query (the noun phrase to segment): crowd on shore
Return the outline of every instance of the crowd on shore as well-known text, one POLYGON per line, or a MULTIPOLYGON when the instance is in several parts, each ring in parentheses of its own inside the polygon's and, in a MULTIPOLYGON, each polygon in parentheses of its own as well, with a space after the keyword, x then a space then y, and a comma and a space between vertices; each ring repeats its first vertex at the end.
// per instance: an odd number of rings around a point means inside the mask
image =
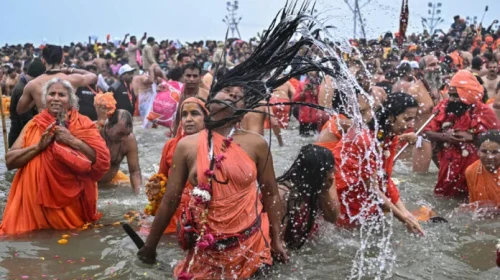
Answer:
MULTIPOLYGON (((500 76, 500 29, 495 31, 490 27, 467 24, 457 15, 448 33, 408 35, 388 32, 374 40, 352 39, 350 52, 341 52, 334 42, 324 42, 337 52, 329 53, 306 39, 292 40, 277 27, 259 39, 196 42, 183 44, 177 41, 159 41, 145 33, 139 38, 127 35, 120 41, 78 43, 67 46, 43 45, 36 47, 31 44, 3 47, 0 51, 2 70, 0 74, 2 92, 7 97, 11 123, 6 164, 8 169, 17 169, 0 226, 0 235, 11 235, 44 229, 74 229, 99 221, 101 214, 97 210, 98 185, 126 180, 137 195, 144 187, 148 198, 144 212, 155 217, 149 236, 138 254, 142 262, 151 263, 155 261, 158 242, 164 233, 178 232, 182 248, 188 251, 187 258, 175 267, 175 274, 179 279, 248 278, 277 260, 288 261, 288 250, 298 250, 314 233, 318 218, 345 228, 356 228, 369 217, 391 213, 413 233, 425 234, 421 224, 433 218, 430 209, 408 211, 391 176, 397 152, 408 143, 407 157, 415 173, 427 173, 432 161, 439 169, 434 195, 460 200, 472 209, 481 208, 496 212, 500 204, 500 76), (263 137, 266 128, 272 130, 280 145, 292 145, 281 138, 281 130, 288 129, 291 116, 297 119, 301 137, 316 137, 315 143, 301 147, 295 160, 284 174, 276 177, 268 144, 263 137), (167 132, 158 173, 143 183, 137 141, 133 131, 133 116, 141 119, 144 130, 165 127, 167 132), (338 86, 331 64, 340 63, 345 63, 354 78, 353 97, 346 88, 338 86), (118 169, 126 157, 129 178, 118 169), (337 112, 333 116, 326 113, 329 108, 337 112)), ((296 28, 301 19, 299 11, 296 21, 279 22, 281 27, 296 28)))

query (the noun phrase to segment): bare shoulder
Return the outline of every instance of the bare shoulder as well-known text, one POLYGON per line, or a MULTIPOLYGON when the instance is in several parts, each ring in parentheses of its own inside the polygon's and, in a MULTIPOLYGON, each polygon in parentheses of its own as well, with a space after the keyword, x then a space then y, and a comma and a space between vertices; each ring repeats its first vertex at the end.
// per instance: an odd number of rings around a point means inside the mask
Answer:
POLYGON ((269 147, 264 137, 259 134, 249 131, 243 130, 239 130, 234 136, 234 142, 241 147, 254 162, 258 162, 258 160, 264 156, 264 152, 267 152, 269 147))
POLYGON ((130 151, 137 150, 137 141, 135 136, 134 133, 131 133, 127 138, 125 141, 124 146, 123 152, 126 153, 130 151))
POLYGON ((199 133, 197 133, 195 134, 186 136, 179 141, 177 145, 177 149, 192 149, 197 147, 197 145, 199 137, 199 133))

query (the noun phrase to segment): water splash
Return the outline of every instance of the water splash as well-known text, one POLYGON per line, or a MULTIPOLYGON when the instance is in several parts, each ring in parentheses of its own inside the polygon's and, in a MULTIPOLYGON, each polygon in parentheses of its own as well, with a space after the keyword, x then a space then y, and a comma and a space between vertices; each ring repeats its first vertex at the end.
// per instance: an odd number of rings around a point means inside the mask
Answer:
MULTIPOLYGON (((360 187, 368 193, 368 197, 359 214, 354 215, 349 208, 346 196, 338 197, 346 208, 350 219, 360 224, 360 246, 353 259, 350 279, 361 279, 365 277, 380 279, 391 277, 393 268, 396 258, 391 244, 393 216, 385 214, 379 205, 383 202, 378 193, 372 185, 382 185, 381 190, 385 192, 387 181, 384 177, 383 158, 383 149, 374 139, 366 146, 362 148, 368 152, 358 158, 358 166, 366 166, 366 170, 358 170, 359 178, 364 171, 373 174, 369 182, 362 182, 362 186, 349 186, 349 192, 360 187), (373 170, 368 162, 374 158, 377 163, 373 170), (376 209, 374 214, 372 209, 376 209)), ((334 27, 324 25, 328 19, 321 14, 308 17, 309 22, 298 31, 299 35, 313 40, 314 46, 307 50, 309 54, 315 56, 314 59, 323 66, 328 66, 336 75, 325 78, 325 82, 332 83, 326 87, 328 101, 334 97, 332 89, 337 89, 345 95, 346 102, 344 109, 351 117, 353 124, 347 131, 342 131, 344 135, 353 135, 354 139, 362 137, 367 128, 360 111, 357 92, 367 100, 371 109, 371 116, 375 121, 375 131, 378 131, 379 125, 375 118, 375 99, 361 88, 348 66, 344 58, 360 52, 349 43, 349 39, 343 36, 340 30, 334 27), (321 34, 318 40, 308 27, 309 23, 316 25, 321 34)), ((361 68, 367 77, 371 77, 363 61, 361 61, 361 68)), ((343 157, 340 166, 347 164, 347 157, 343 157)), ((327 110, 330 115, 338 114, 332 109, 327 110)), ((348 182, 347 176, 342 171, 342 177, 348 182)), ((348 152, 342 146, 342 153, 348 152)), ((337 127, 341 128, 340 122, 337 127)))

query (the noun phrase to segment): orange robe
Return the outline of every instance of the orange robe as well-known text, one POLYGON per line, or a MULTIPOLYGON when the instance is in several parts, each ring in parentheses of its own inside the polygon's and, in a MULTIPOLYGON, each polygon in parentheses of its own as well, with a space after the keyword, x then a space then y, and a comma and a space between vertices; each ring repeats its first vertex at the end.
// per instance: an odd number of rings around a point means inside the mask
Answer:
MULTIPOLYGON (((212 184, 212 197, 208 207, 208 228, 218 241, 234 236, 240 236, 247 229, 256 223, 259 218, 261 222, 260 229, 249 236, 239 241, 236 246, 220 251, 213 249, 199 249, 190 272, 197 279, 248 279, 264 264, 272 264, 270 252, 269 223, 267 214, 262 212, 263 207, 257 192, 257 169, 254 162, 243 149, 233 142, 223 154, 221 150, 224 137, 213 132, 214 155, 224 154, 225 158, 221 163, 221 169, 214 169, 215 175, 218 180, 227 180, 227 184, 220 184, 214 180, 212 184)), ((207 184, 207 179, 203 173, 209 168, 207 131, 203 130, 199 135, 197 155, 197 178, 199 184, 207 184)), ((199 225, 199 217, 203 207, 194 204, 194 197, 190 203, 196 225, 199 225)), ((188 267, 189 258, 183 261, 174 269, 175 278, 188 267)), ((189 255, 195 250, 192 249, 189 255)))
POLYGON ((465 170, 465 175, 469 192, 469 203, 480 202, 491 202, 496 205, 500 206, 500 177, 500 169, 497 174, 492 174, 482 165, 480 160, 477 160, 465 170))
MULTIPOLYGON (((84 175, 76 175, 66 166, 55 159, 51 148, 52 144, 17 171, 11 187, 0 230, 0 234, 15 234, 42 229, 73 229, 81 226, 88 222, 93 222, 99 219, 101 214, 97 212, 97 182, 108 170, 110 166, 110 156, 109 151, 94 123, 86 117, 74 110, 69 113, 68 128, 72 135, 88 144, 96 152, 96 160, 88 174, 84 175)), ((23 148, 37 144, 46 128, 56 120, 45 109, 31 120, 25 129, 23 148)))

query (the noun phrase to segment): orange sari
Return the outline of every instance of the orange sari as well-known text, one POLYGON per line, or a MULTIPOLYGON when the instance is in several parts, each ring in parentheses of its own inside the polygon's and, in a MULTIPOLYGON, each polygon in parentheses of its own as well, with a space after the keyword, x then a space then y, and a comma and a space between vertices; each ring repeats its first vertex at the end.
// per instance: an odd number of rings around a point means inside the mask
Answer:
MULTIPOLYGON (((66 166, 55 159, 51 148, 52 144, 17 171, 12 184, 0 229, 0 234, 17 234, 42 229, 73 229, 81 226, 88 222, 93 222, 99 219, 101 214, 97 212, 97 182, 108 170, 110 166, 110 156, 109 151, 94 123, 85 116, 79 114, 75 109, 69 113, 68 122, 68 128, 72 135, 88 144, 96 152, 96 160, 88 174, 82 175, 76 175, 66 166)), ((39 142, 42 134, 51 123, 55 122, 55 118, 45 110, 30 120, 25 129, 23 148, 35 145, 39 142)))
POLYGON ((483 167, 480 160, 478 160, 475 162, 466 169, 465 175, 469 192, 469 203, 480 202, 492 202, 492 203, 500 206, 500 191, 499 193, 500 180, 499 175, 490 173, 487 169, 483 167))
MULTIPOLYGON (((257 192, 257 169, 255 163, 241 147, 233 143, 227 149, 220 169, 214 169, 215 177, 228 183, 222 184, 215 181, 212 182, 212 197, 208 207, 208 227, 218 241, 229 237, 242 235, 245 230, 256 224, 257 219, 261 219, 260 229, 242 240, 236 246, 219 251, 215 249, 199 249, 194 258, 190 273, 197 279, 248 279, 264 264, 272 264, 270 251, 269 224, 267 214, 262 212, 263 207, 257 192)), ((206 184, 207 180, 204 173, 209 168, 207 130, 203 130, 199 135, 197 155, 197 176, 199 184, 206 184)), ((220 155, 224 137, 213 132, 213 139, 214 155, 220 155)), ((195 223, 199 226, 199 217, 204 208, 195 205, 193 198, 190 203, 190 207, 193 212, 195 223)), ((175 278, 185 271, 191 258, 186 258, 174 270, 175 278)), ((192 248, 188 256, 193 254, 192 248)))
MULTIPOLYGON (((164 146, 160 162, 159 173, 164 174, 168 178, 170 169, 172 165, 173 157, 176 147, 178 143, 185 135, 181 125, 178 126, 177 132, 175 137, 168 140, 164 146)), ((177 225, 183 210, 185 206, 187 206, 191 198, 193 187, 189 182, 187 182, 182 194, 181 200, 179 205, 167 228, 164 233, 173 233, 177 232, 177 225)), ((194 97, 190 97, 183 102, 180 107, 181 112, 184 104, 189 103, 197 103, 208 115, 208 112, 205 106, 205 103, 199 99, 194 97)))

